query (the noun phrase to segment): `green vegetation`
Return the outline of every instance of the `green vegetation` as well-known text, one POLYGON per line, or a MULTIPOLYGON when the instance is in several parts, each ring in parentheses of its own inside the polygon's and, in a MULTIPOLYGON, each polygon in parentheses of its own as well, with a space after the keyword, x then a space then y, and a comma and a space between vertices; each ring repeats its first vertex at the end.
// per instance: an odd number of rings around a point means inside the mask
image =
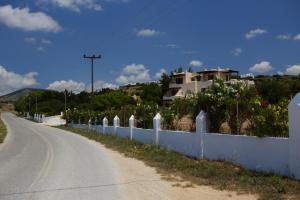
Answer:
POLYGON ((186 157, 171 151, 166 150, 153 145, 143 144, 133 141, 115 136, 102 134, 92 131, 72 128, 64 126, 60 126, 58 127, 76 133, 88 138, 102 143, 107 147, 115 150, 123 154, 128 157, 133 157, 143 161, 150 166, 155 167, 163 176, 176 175, 195 184, 212 186, 217 189, 224 190, 229 190, 236 191, 240 193, 254 193, 259 195, 260 199, 300 199, 300 182, 277 175, 260 173, 247 170, 231 163, 225 162, 202 160, 198 160, 186 157))
MULTIPOLYGON (((90 119, 92 123, 101 123, 103 117, 107 117, 111 125, 115 115, 119 115, 121 126, 128 126, 128 120, 132 113, 137 121, 137 126, 141 128, 152 128, 152 119, 158 111, 162 116, 162 127, 165 129, 181 129, 177 122, 181 119, 188 119, 191 125, 186 127, 192 132, 195 128, 195 119, 200 110, 204 110, 208 115, 208 127, 210 132, 221 132, 235 134, 240 134, 253 135, 261 137, 268 136, 288 136, 288 123, 287 106, 289 101, 300 89, 300 77, 288 76, 261 76, 254 79, 256 86, 249 86, 242 82, 226 84, 221 80, 215 79, 211 87, 197 94, 190 94, 187 98, 178 99, 167 105, 162 105, 162 96, 168 89, 171 77, 164 73, 159 83, 148 83, 135 85, 134 88, 114 90, 108 89, 103 89, 94 93, 94 96, 86 92, 82 92, 78 94, 68 92, 42 91, 33 91, 26 97, 19 99, 15 104, 15 109, 19 112, 25 112, 30 111, 32 116, 36 111, 48 115, 58 114, 64 110, 64 102, 66 93, 68 113, 65 116, 68 121, 87 123, 90 119), (226 130, 221 129, 222 125, 228 127, 226 130)), ((182 71, 182 68, 177 68, 176 72, 182 71)))
POLYGON ((144 84, 141 89, 142 89, 141 98, 143 102, 152 102, 157 104, 161 104, 162 102, 161 100, 163 95, 162 91, 161 86, 155 83, 151 83, 149 84, 144 84))
MULTIPOLYGON (((1 119, 0 117, 0 142, 1 144, 4 140, 6 136, 7 132, 6 126, 5 125, 1 119)), ((1 112, 0 115, 1 117, 1 112)))
POLYGON ((255 85, 260 96, 261 96, 263 100, 267 101, 268 103, 275 104, 285 100, 285 99, 289 99, 294 96, 294 95, 300 91, 300 75, 298 76, 282 76, 277 75, 273 76, 260 76, 256 78, 255 79, 255 85))

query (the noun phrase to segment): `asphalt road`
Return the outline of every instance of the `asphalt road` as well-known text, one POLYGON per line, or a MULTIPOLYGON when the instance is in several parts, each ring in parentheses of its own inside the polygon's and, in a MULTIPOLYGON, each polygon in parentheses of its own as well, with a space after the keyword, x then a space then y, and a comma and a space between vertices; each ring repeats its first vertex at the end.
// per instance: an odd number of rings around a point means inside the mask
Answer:
POLYGON ((110 158, 97 144, 77 135, 58 129, 49 127, 19 118, 9 113, 2 113, 2 118, 7 125, 9 133, 4 143, 0 145, 0 200, 11 200, 16 199, 25 200, 29 199, 36 200, 77 200, 81 199, 88 200, 100 199, 107 200, 126 199, 120 192, 116 167, 114 162, 110 158))

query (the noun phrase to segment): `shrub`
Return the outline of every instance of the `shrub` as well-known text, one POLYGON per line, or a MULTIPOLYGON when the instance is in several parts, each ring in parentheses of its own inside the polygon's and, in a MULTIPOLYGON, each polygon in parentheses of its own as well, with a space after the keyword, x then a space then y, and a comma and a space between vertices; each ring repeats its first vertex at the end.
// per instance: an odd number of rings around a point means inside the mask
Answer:
POLYGON ((261 137, 269 135, 270 136, 280 136, 287 137, 288 135, 288 101, 287 99, 280 102, 278 105, 270 104, 265 108, 261 107, 255 110, 255 113, 250 120, 250 125, 247 131, 250 135, 253 135, 261 137))

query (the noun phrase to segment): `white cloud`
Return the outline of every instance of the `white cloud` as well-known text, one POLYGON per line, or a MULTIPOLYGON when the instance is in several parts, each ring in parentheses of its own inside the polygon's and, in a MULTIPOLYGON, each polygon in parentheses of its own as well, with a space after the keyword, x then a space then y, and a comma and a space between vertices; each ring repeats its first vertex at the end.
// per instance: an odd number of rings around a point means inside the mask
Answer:
POLYGON ((299 40, 300 42, 300 33, 296 35, 295 35, 293 39, 295 40, 299 40))
POLYGON ((131 1, 132 0, 103 0, 107 2, 120 3, 127 3, 131 1))
POLYGON ((47 45, 51 45, 52 43, 52 41, 44 38, 42 38, 41 41, 41 43, 47 45))
POLYGON ((64 81, 66 80, 62 80, 60 81, 56 81, 52 83, 51 82, 47 88, 47 89, 59 91, 62 91, 66 90, 71 91, 75 93, 80 93, 80 92, 85 90, 85 83, 81 82, 77 82, 72 80, 64 81))
POLYGON ((154 77, 154 79, 158 80, 161 79, 162 75, 167 73, 167 71, 163 68, 159 70, 160 71, 156 73, 154 77))
POLYGON ((167 44, 166 47, 169 48, 178 48, 178 45, 174 44, 167 44))
POLYGON ((296 64, 296 65, 289 66, 286 70, 285 74, 290 75, 299 75, 300 73, 300 64, 296 64))
POLYGON ((123 72, 126 74, 138 74, 144 72, 146 69, 144 65, 140 64, 130 64, 132 65, 127 65, 123 68, 123 72))
POLYGON ((266 61, 263 61, 259 63, 254 65, 253 66, 249 68, 250 72, 257 73, 263 73, 268 72, 273 70, 273 67, 272 67, 270 62, 266 61))
POLYGON ((79 12, 81 11, 81 8, 84 8, 97 11, 102 11, 103 9, 100 3, 99 4, 97 0, 40 0, 40 2, 45 3, 51 3, 61 8, 64 8, 72 11, 79 12))
POLYGON ((280 75, 281 76, 285 74, 281 71, 277 71, 277 75, 280 75))
POLYGON ((195 67, 201 67, 203 64, 203 62, 198 60, 193 60, 190 62, 190 66, 195 67))
POLYGON ((4 24, 9 27, 12 28, 16 28, 21 29, 25 31, 36 31, 53 32, 57 32, 61 30, 62 29, 58 23, 52 18, 46 14, 42 12, 30 12, 29 8, 17 8, 19 7, 14 8, 10 5, 6 5, 4 6, 0 6, 0 23, 4 24))
POLYGON ((266 34, 267 32, 267 30, 258 28, 254 30, 251 30, 247 33, 245 35, 246 39, 250 39, 255 37, 259 35, 266 34))
POLYGON ((198 54, 201 52, 194 50, 186 50, 188 51, 184 51, 181 53, 190 55, 194 54, 198 54))
POLYGON ((45 48, 41 46, 39 46, 35 49, 40 52, 44 52, 45 50, 45 48))
POLYGON ((180 47, 176 44, 170 43, 169 44, 165 44, 155 45, 157 47, 164 48, 175 49, 180 47))
MULTIPOLYGON (((97 80, 99 81, 95 81, 94 84, 94 89, 95 91, 100 90, 104 88, 109 88, 113 89, 118 87, 117 85, 110 83, 105 82, 101 80, 97 80)), ((89 92, 91 91, 91 84, 88 85, 88 87, 87 85, 85 90, 89 92)))
POLYGON ((281 34, 276 37, 276 38, 280 40, 287 40, 291 39, 291 35, 289 34, 281 34))
POLYGON ((151 81, 150 80, 149 70, 145 68, 146 67, 142 64, 130 64, 132 65, 127 65, 123 68, 122 73, 119 77, 116 78, 116 82, 119 84, 123 85, 135 83, 139 83, 151 81))
POLYGON ((31 44, 35 44, 37 42, 36 38, 32 37, 25 37, 24 40, 25 42, 31 44))
POLYGON ((156 36, 161 34, 162 33, 158 31, 153 29, 142 29, 140 30, 139 30, 136 32, 137 36, 142 37, 151 37, 156 36))
POLYGON ((239 56, 242 52, 242 49, 240 48, 236 48, 232 50, 232 54, 235 56, 239 56))
MULTIPOLYGON (((71 80, 61 80, 59 81, 55 81, 49 84, 47 88, 48 89, 59 91, 63 91, 66 90, 71 91, 75 93, 79 93, 83 91, 87 91, 90 92, 91 90, 91 84, 87 85, 84 83, 71 80)), ((115 88, 118 86, 116 85, 99 80, 98 80, 94 82, 94 90, 100 90, 103 88, 115 88)))
POLYGON ((12 72, 7 71, 4 67, 0 65, 0 95, 3 95, 14 91, 19 89, 27 87, 31 87, 37 84, 37 80, 36 79, 37 73, 35 72, 31 72, 23 75, 12 72))

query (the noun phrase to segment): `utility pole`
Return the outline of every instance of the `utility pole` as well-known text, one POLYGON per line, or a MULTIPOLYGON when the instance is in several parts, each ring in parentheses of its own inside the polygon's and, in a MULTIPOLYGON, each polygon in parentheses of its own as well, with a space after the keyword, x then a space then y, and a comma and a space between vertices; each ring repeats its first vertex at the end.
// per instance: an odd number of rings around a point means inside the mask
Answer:
POLYGON ((95 54, 94 54, 91 56, 86 56, 84 53, 83 58, 86 59, 90 59, 91 61, 91 91, 92 95, 94 92, 94 60, 97 59, 101 59, 101 55, 95 56, 95 54))
POLYGON ((65 95, 65 113, 66 115, 67 105, 67 91, 66 88, 64 93, 65 95))
POLYGON ((37 95, 35 100, 36 100, 35 104, 36 102, 36 106, 35 110, 37 114, 37 95))

